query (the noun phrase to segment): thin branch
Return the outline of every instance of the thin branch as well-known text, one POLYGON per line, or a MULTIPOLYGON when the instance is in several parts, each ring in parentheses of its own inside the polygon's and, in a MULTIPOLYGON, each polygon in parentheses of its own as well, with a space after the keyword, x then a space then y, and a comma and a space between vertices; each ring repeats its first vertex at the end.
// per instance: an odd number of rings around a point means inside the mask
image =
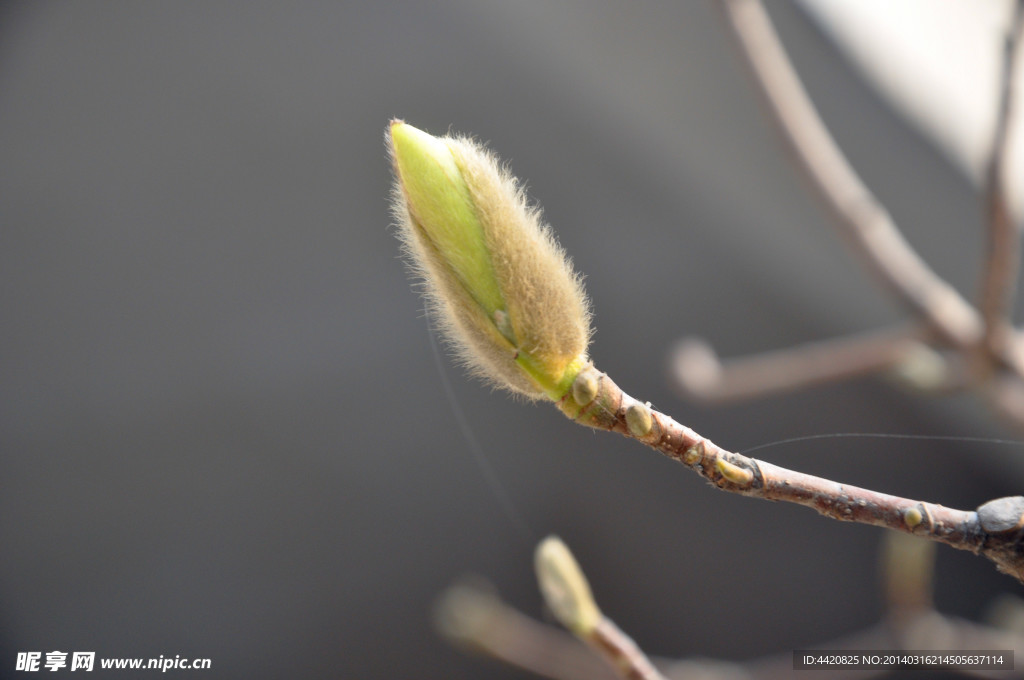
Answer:
POLYGON ((435 623, 440 633, 451 642, 538 675, 555 680, 615 680, 618 676, 574 637, 553 626, 542 624, 526 616, 504 603, 494 594, 476 586, 458 585, 450 588, 442 595, 435 610, 435 623))
MULTIPOLYGON (((516 667, 553 680, 615 680, 618 676, 573 637, 558 628, 541 623, 521 613, 491 593, 470 586, 456 586, 442 596, 443 607, 453 609, 442 617, 474 618, 478 613, 472 600, 478 598, 487 604, 486 624, 469 627, 454 635, 442 623, 441 632, 452 642, 516 667)), ((940 644, 947 649, 1024 649, 1024 641, 1019 634, 945 616, 929 610, 910 620, 897 636, 888 625, 882 624, 813 647, 817 649, 843 650, 926 649, 940 644)), ((666 678, 673 680, 777 680, 794 677, 792 652, 740 662, 700 658, 680 660, 655 659, 656 664, 666 678)), ((1016 678, 1019 674, 1015 671, 981 671, 959 668, 954 671, 964 675, 991 678, 1016 678)), ((848 670, 841 676, 850 680, 864 680, 889 674, 881 670, 848 670)))
POLYGON ((535 554, 535 569, 541 592, 549 609, 562 624, 606 661, 624 680, 666 680, 634 641, 600 611, 585 575, 569 548, 557 537, 549 536, 538 544, 535 554))
POLYGON ((672 372, 675 383, 684 394, 711 403, 723 403, 778 394, 819 384, 871 374, 894 368, 922 348, 922 342, 928 338, 927 330, 918 325, 905 325, 897 327, 724 361, 720 361, 712 348, 700 340, 688 339, 678 345, 672 357, 672 372))
POLYGON ((593 630, 584 636, 585 641, 606 659, 606 661, 618 670, 621 676, 627 680, 667 680, 631 638, 622 631, 608 618, 604 617, 593 630))
MULTIPOLYGON (((1024 641, 1019 635, 947 616, 930 610, 909 621, 899 636, 887 625, 881 624, 822 645, 815 645, 814 649, 843 650, 915 650, 935 648, 973 650, 1014 650, 1016 658, 1024 645, 1024 641)), ((727 662, 699 659, 679 661, 671 664, 660 664, 666 675, 673 680, 782 680, 800 676, 793 669, 793 656, 791 652, 764 657, 745 662, 727 662)), ((1021 677, 1019 670, 977 670, 967 667, 942 669, 962 676, 1008 680, 1021 677)), ((891 675, 891 670, 851 670, 843 670, 838 676, 846 680, 863 680, 891 675)))
POLYGON ((932 326, 948 342, 957 347, 972 347, 981 338, 982 326, 977 313, 956 291, 929 268, 905 240, 891 217, 852 168, 823 123, 794 70, 760 0, 723 0, 722 6, 755 79, 791 149, 820 195, 838 219, 843 231, 867 265, 906 306, 932 326))
MULTIPOLYGON (((925 649, 1021 649, 1024 643, 1019 630, 1001 629, 941 615, 931 607, 934 544, 895 532, 886 539, 881 566, 888 613, 887 620, 865 630, 818 645, 814 649, 842 650, 925 649)), ((697 658, 679 660, 657 659, 657 667, 599 611, 581 570, 566 546, 556 539, 547 539, 538 548, 537 570, 542 592, 552 612, 580 638, 603 654, 609 649, 608 658, 627 678, 689 680, 780 680, 793 677, 793 653, 776 654, 744 662, 697 658)), ((535 622, 504 603, 491 591, 469 586, 454 586, 442 596, 437 618, 440 630, 451 640, 537 674, 557 680, 580 680, 585 677, 608 680, 613 676, 607 667, 595 667, 595 659, 561 630, 535 622)), ((1016 671, 981 671, 965 667, 948 670, 972 677, 1007 678, 1017 677, 1016 671)), ((846 670, 844 677, 861 680, 889 674, 887 669, 846 670)), ((1002 604, 1005 619, 1012 624, 1022 605, 1015 600, 1002 604)))
POLYGON ((998 499, 982 505, 977 511, 965 511, 877 492, 794 471, 723 449, 689 428, 627 395, 606 375, 589 366, 578 379, 596 387, 596 397, 582 406, 569 394, 558 405, 570 419, 593 428, 617 432, 641 442, 682 463, 720 489, 742 495, 803 505, 834 519, 884 527, 924 537, 988 557, 1003 571, 1024 582, 1024 497, 998 499))
MULTIPOLYGON (((734 662, 701 658, 684 660, 662 665, 669 680, 790 680, 801 675, 794 671, 793 653, 787 652, 741 662, 734 662)), ((815 645, 812 649, 816 648, 832 650, 866 650, 891 648, 891 641, 884 626, 879 625, 851 635, 830 641, 827 645, 815 645)), ((842 672, 842 680, 866 680, 887 675, 889 671, 869 669, 849 669, 842 672)))
POLYGON ((983 275, 979 306, 984 326, 984 338, 980 348, 982 357, 986 357, 988 371, 994 367, 994 360, 1006 343, 1012 324, 1011 315, 1020 262, 1020 227, 1015 222, 1006 191, 1005 164, 1016 110, 1015 101, 1016 59, 1024 30, 1024 0, 1018 0, 1014 5, 1014 12, 1004 46, 997 114, 990 153, 985 175, 985 204, 989 228, 987 257, 983 275))

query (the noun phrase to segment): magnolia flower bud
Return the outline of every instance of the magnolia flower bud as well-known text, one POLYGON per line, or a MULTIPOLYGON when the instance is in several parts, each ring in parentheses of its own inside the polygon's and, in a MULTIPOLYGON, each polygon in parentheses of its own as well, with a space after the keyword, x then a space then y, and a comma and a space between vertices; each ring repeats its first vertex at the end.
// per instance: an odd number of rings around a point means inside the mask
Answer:
POLYGON ((571 388, 573 380, 587 362, 586 352, 589 339, 589 308, 580 279, 536 211, 527 206, 524 192, 489 152, 467 138, 437 138, 400 121, 391 122, 389 140, 396 181, 394 210, 405 249, 417 274, 424 279, 429 305, 441 321, 441 329, 464 363, 477 375, 528 398, 561 399, 571 388))
POLYGON ((560 623, 578 635, 587 635, 599 624, 603 617, 594 599, 588 582, 579 565, 566 545, 557 537, 549 536, 538 545, 535 551, 535 569, 541 591, 547 604, 560 623))

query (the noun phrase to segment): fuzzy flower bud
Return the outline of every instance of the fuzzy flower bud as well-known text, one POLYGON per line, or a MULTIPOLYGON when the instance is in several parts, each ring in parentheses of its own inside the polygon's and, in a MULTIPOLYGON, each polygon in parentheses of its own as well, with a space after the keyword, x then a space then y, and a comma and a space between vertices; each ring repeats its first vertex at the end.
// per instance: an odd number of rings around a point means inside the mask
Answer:
POLYGON ((389 140, 395 176, 394 210, 405 249, 417 274, 424 280, 428 302, 440 320, 444 335, 473 373, 509 390, 534 398, 560 399, 570 390, 573 380, 587 361, 586 352, 590 334, 588 305, 581 282, 535 209, 528 208, 523 190, 490 153, 468 138, 434 137, 403 122, 391 122, 389 140))

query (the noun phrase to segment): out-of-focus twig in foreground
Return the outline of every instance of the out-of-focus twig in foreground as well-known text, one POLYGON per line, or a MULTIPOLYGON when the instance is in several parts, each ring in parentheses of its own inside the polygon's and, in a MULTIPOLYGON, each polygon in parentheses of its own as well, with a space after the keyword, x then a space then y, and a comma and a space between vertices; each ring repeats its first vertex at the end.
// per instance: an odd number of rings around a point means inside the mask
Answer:
MULTIPOLYGON (((579 585, 568 584, 559 567, 539 566, 538 570, 546 600, 557 618, 575 633, 575 638, 559 629, 527 617, 481 586, 455 585, 441 597, 435 614, 439 632, 454 644, 552 680, 612 680, 620 678, 683 680, 780 680, 793 677, 793 654, 787 653, 741 662, 701 658, 648 660, 644 653, 603 615, 592 601, 582 607, 569 593, 579 585)), ((887 614, 877 626, 818 645, 820 649, 839 650, 1001 649, 1024 653, 1024 631, 977 624, 939 614, 931 605, 933 543, 891 532, 886 538, 881 564, 887 614)), ((1008 597, 1001 601, 997 612, 1004 622, 1024 621, 1024 602, 1008 597)), ((976 671, 966 668, 946 669, 965 676, 1000 680, 1020 677, 1017 671, 976 671)), ((888 674, 887 670, 845 670, 842 677, 852 680, 864 680, 888 674)))

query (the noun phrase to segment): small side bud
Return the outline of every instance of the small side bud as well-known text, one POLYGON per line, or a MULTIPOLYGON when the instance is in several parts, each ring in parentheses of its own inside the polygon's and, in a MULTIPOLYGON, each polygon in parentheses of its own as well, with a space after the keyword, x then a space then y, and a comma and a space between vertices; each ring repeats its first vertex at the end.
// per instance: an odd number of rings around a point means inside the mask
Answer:
POLYGON ((702 440, 695 445, 690 447, 684 452, 683 461, 686 465, 692 466, 702 462, 706 452, 704 441, 702 440))
POLYGON ((565 544, 558 537, 550 536, 542 541, 538 546, 535 553, 535 568, 541 591, 546 603, 556 618, 568 629, 578 635, 587 635, 599 624, 603 617, 594 600, 588 582, 575 559, 565 544))
POLYGON ((430 305, 440 321, 442 332, 471 371, 499 386, 530 397, 557 401, 568 393, 578 373, 587 363, 587 348, 590 334, 589 307, 580 279, 535 209, 528 207, 522 189, 488 152, 468 138, 434 137, 403 122, 392 121, 388 139, 395 173, 394 211, 405 250, 417 274, 422 277, 430 305))
POLYGON ((924 518, 921 510, 916 507, 908 507, 903 512, 903 520, 907 527, 912 530, 921 524, 924 518))
POLYGON ((643 437, 647 435, 651 432, 653 425, 651 409, 646 405, 637 402, 630 405, 627 409, 625 415, 626 422, 630 433, 634 436, 639 437, 643 437))
POLYGON ((747 486, 752 483, 754 476, 750 470, 736 465, 721 458, 716 459, 716 468, 723 478, 730 482, 739 486, 747 486))
POLYGON ((572 388, 572 393, 574 401, 580 406, 585 406, 589 404, 596 398, 598 391, 598 381, 594 371, 589 369, 585 369, 578 374, 573 383, 572 388))

